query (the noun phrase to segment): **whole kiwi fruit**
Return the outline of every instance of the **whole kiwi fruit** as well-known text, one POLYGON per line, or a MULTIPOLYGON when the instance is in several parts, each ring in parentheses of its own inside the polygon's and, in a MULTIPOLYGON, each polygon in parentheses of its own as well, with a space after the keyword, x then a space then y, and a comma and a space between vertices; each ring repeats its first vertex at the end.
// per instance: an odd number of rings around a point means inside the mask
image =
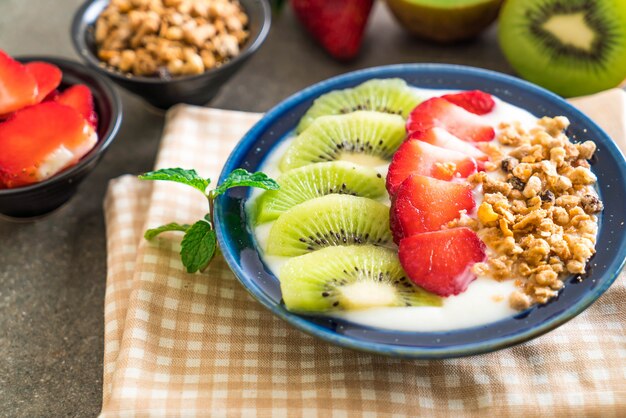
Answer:
POLYGON ((586 95, 617 86, 626 79, 626 0, 507 0, 500 13, 499 30, 499 40, 503 51, 511 65, 521 76, 558 94, 567 97, 586 95))

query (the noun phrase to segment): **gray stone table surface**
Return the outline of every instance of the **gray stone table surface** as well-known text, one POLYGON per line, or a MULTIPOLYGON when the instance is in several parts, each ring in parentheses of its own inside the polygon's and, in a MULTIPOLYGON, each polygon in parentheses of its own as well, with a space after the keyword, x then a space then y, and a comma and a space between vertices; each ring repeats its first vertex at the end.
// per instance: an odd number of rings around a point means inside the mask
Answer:
MULTIPOLYGON (((102 203, 108 180, 126 173, 139 173, 150 169, 154 161, 163 124, 163 115, 151 110, 137 97, 121 91, 124 105, 124 121, 120 132, 107 154, 70 203, 49 217, 35 223, 20 224, 0 222, 0 416, 19 417, 96 416, 100 409, 101 397, 103 346, 103 307, 106 273, 106 245, 102 203)), ((378 2, 371 19, 360 58, 348 65, 334 62, 305 35, 289 10, 274 22, 269 38, 260 50, 239 73, 228 82, 210 106, 247 111, 265 111, 296 91, 323 79, 355 69, 385 64, 419 62, 458 63, 511 73, 498 47, 494 27, 477 40, 459 45, 442 47, 411 38, 393 21, 384 4, 378 2)), ((0 0, 0 47, 12 54, 45 54, 77 58, 71 45, 69 27, 73 13, 82 0, 0 0)))

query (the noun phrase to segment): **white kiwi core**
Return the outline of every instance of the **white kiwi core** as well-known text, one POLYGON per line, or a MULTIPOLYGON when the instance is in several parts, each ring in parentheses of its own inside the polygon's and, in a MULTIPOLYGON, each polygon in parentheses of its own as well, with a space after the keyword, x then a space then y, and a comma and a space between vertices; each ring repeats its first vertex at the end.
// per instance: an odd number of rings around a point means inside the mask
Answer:
POLYGON ((356 153, 344 152, 339 156, 339 160, 353 163, 358 164, 364 166, 372 167, 376 167, 390 163, 377 156, 360 153, 356 153))
POLYGON ((375 282, 364 280, 360 280, 346 286, 342 286, 337 289, 340 293, 340 300, 344 308, 350 310, 365 309, 375 307, 379 307, 394 306, 397 300, 395 287, 388 283, 375 282))
POLYGON ((585 16, 585 12, 576 12, 578 13, 562 14, 552 16, 542 24, 542 28, 556 37, 565 45, 569 45, 588 52, 592 50, 596 34, 586 21, 585 16))

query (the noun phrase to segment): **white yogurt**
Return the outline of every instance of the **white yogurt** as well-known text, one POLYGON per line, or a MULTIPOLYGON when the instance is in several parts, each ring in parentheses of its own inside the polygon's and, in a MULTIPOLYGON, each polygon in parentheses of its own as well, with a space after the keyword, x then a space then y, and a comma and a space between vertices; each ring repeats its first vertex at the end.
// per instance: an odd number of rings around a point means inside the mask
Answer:
MULTIPOLYGON (((469 285, 468 289, 459 295, 444 298, 442 307, 421 307, 373 308, 356 311, 334 312, 331 316, 367 326, 403 331, 444 331, 488 324, 513 315, 518 312, 509 307, 508 297, 515 289, 514 280, 500 282, 486 277, 480 277, 469 285)), ((496 105, 493 111, 483 117, 496 128, 499 123, 518 121, 526 128, 533 127, 538 119, 528 112, 494 97, 496 105)), ((272 273, 277 277, 283 264, 290 258, 264 254, 273 221, 252 228, 263 260, 272 273)), ((293 140, 293 136, 286 138, 268 154, 260 169, 274 179, 281 175, 278 163, 293 140)), ((458 91, 438 90, 415 88, 424 98, 428 98, 458 91)), ((253 207, 255 199, 263 192, 258 189, 253 189, 251 196, 246 204, 248 210, 253 207)), ((385 176, 389 165, 374 167, 385 176)), ((482 200, 482 194, 476 193, 477 206, 482 200)), ((389 205, 388 196, 380 200, 389 205)))

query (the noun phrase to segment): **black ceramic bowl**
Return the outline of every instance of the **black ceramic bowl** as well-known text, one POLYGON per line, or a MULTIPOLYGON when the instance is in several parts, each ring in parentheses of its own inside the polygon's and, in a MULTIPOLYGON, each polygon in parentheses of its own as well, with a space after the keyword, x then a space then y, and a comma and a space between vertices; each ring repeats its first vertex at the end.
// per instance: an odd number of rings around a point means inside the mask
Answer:
POLYGON ((60 58, 44 56, 31 57, 16 57, 19 62, 43 61, 56 65, 62 70, 63 76, 60 88, 62 90, 76 84, 86 84, 92 92, 94 99, 95 109, 98 115, 98 141, 94 148, 75 165, 61 172, 46 180, 33 185, 17 188, 0 190, 0 213, 6 218, 21 219, 25 220, 40 217, 53 211, 68 201, 75 193, 79 184, 95 167, 110 145, 119 129, 122 119, 122 107, 120 98, 110 82, 82 64, 60 58))
POLYGON ((249 17, 249 27, 250 37, 238 55, 220 67, 209 70, 200 75, 176 77, 169 79, 164 79, 153 77, 129 76, 125 74, 105 67, 97 57, 94 35, 94 25, 99 15, 108 4, 110 0, 87 0, 78 10, 74 16, 71 31, 72 38, 75 49, 87 64, 101 73, 109 77, 123 88, 142 97, 152 105, 162 109, 166 109, 176 104, 181 103, 203 105, 210 101, 231 76, 237 72, 252 54, 256 52, 265 39, 269 31, 271 23, 271 8, 267 0, 239 0, 249 17))

